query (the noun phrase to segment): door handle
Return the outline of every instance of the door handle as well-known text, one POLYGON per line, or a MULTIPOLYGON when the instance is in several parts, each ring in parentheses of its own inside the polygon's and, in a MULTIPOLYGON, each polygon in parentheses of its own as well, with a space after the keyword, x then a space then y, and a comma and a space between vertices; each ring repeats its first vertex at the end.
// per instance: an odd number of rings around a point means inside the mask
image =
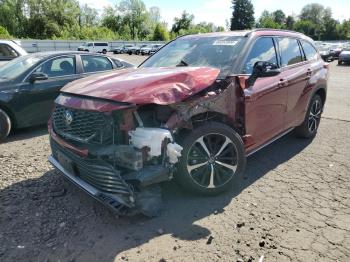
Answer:
POLYGON ((280 79, 278 83, 278 87, 282 88, 288 86, 288 80, 284 79, 280 79))
POLYGON ((307 69, 307 74, 306 72, 307 78, 308 79, 310 79, 312 74, 312 73, 311 69, 307 69))

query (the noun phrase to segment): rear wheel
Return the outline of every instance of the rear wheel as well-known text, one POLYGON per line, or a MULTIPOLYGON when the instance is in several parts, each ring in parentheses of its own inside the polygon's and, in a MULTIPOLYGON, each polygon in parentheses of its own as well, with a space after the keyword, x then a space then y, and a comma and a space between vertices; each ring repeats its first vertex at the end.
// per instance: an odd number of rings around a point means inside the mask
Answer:
POLYGON ((9 134, 11 130, 11 122, 10 118, 5 111, 4 111, 0 109, 0 142, 2 142, 9 134))
POLYGON ((310 104, 305 118, 303 124, 296 128, 296 132, 299 137, 306 138, 313 138, 316 134, 320 123, 322 111, 323 111, 323 103, 321 98, 319 95, 315 95, 312 99, 310 104))
POLYGON ((107 50, 105 49, 101 52, 104 54, 108 53, 107 52, 107 50))
POLYGON ((184 147, 178 168, 178 172, 175 179, 186 189, 192 192, 208 195, 218 194, 231 188, 238 177, 239 178, 244 170, 246 161, 244 148, 242 140, 238 134, 231 128, 221 123, 213 122, 201 126, 195 129, 187 136, 183 140, 181 144, 184 147))
POLYGON ((342 65, 342 61, 340 60, 338 60, 338 65, 342 65))

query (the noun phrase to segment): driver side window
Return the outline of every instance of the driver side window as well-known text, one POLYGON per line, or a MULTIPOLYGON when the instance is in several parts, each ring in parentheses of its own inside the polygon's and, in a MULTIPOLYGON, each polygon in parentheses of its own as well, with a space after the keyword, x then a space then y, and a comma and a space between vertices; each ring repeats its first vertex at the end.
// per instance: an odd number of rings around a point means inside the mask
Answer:
POLYGON ((277 65, 277 57, 274 43, 272 38, 270 37, 264 37, 257 39, 252 48, 247 58, 245 64, 244 62, 243 74, 251 74, 253 70, 254 64, 259 61, 263 61, 273 63, 277 65))

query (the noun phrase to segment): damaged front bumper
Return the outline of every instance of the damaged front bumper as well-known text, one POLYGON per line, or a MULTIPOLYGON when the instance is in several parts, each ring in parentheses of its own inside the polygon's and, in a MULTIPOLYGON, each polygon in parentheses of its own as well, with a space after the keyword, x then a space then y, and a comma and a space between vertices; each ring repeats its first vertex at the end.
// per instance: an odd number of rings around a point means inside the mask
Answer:
POLYGON ((172 176, 171 171, 167 168, 160 165, 150 166, 146 167, 139 171, 130 172, 122 176, 120 171, 116 169, 109 163, 101 159, 92 159, 88 157, 81 157, 67 149, 61 146, 52 139, 51 140, 52 155, 49 158, 49 162, 69 180, 93 197, 111 209, 115 213, 119 215, 133 215, 140 213, 151 217, 159 215, 161 204, 161 195, 159 183, 170 180, 172 176))

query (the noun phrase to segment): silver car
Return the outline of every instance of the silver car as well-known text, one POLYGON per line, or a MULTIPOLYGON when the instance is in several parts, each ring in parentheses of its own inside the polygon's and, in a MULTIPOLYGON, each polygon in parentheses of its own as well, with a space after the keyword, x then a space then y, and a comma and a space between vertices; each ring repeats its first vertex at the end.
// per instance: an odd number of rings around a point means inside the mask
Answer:
POLYGON ((21 47, 19 42, 8 40, 0 40, 0 66, 4 65, 6 63, 11 60, 16 58, 27 54, 27 52, 21 47))

